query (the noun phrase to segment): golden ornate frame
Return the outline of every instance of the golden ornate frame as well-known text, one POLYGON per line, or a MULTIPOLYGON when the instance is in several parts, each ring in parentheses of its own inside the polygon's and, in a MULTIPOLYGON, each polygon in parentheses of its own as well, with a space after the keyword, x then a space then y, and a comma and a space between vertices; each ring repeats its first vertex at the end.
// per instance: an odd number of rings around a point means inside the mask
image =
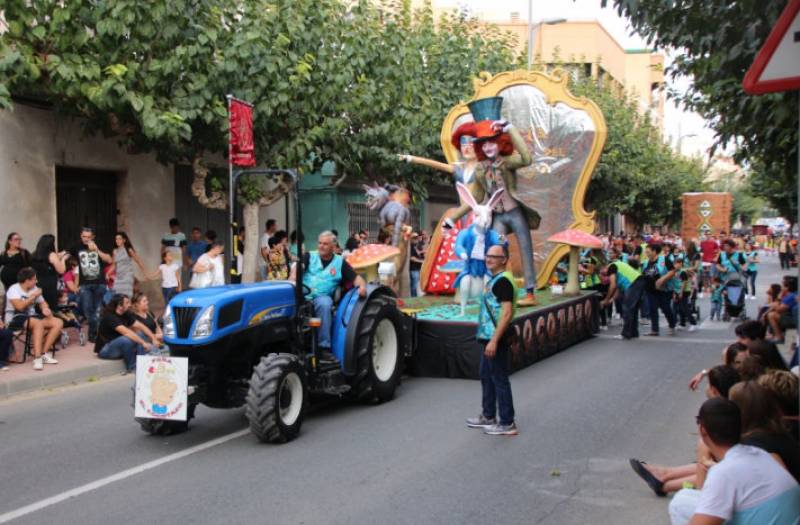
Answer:
MULTIPOLYGON (((472 100, 498 95, 503 90, 511 86, 523 84, 535 87, 546 96, 548 104, 552 105, 560 102, 572 108, 586 112, 595 126, 595 135, 590 152, 583 167, 571 199, 573 221, 569 228, 593 233, 595 228, 594 212, 588 212, 584 207, 584 199, 592 174, 601 154, 607 135, 606 123, 600 108, 591 100, 584 97, 576 97, 568 91, 569 74, 557 68, 551 75, 540 72, 524 70, 517 70, 494 75, 483 71, 473 82, 475 93, 472 100)), ((450 142, 454 124, 459 117, 470 113, 466 102, 462 102, 451 109, 444 121, 440 136, 440 141, 447 160, 451 163, 458 160, 458 152, 450 142)), ((546 285, 559 260, 568 253, 569 247, 561 245, 552 251, 537 272, 537 287, 542 288, 546 285)))

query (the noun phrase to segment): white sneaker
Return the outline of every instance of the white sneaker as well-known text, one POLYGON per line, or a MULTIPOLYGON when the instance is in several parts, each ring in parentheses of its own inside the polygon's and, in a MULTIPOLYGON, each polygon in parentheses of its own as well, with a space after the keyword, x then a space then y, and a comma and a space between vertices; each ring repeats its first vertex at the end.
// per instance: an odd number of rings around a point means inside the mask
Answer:
POLYGON ((690 325, 688 329, 688 332, 695 332, 697 330, 697 326, 695 325, 690 325))
POLYGON ((44 366, 41 358, 38 358, 33 360, 33 369, 39 371, 43 370, 44 366))
POLYGON ((600 330, 606 331, 608 330, 608 326, 604 325, 601 325, 600 328, 600 330))
POLYGON ((44 364, 59 364, 58 360, 53 357, 52 357, 47 354, 43 354, 41 359, 44 364))

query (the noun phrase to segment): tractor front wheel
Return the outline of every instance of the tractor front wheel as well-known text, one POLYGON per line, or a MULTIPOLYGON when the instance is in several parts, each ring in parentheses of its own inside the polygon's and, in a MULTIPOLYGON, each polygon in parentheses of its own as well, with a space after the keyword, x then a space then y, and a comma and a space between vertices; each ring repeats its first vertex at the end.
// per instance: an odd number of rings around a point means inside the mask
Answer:
POLYGON ((306 392, 305 371, 299 359, 293 354, 280 353, 264 356, 253 371, 246 400, 246 415, 251 430, 261 442, 283 443, 294 439, 299 433, 304 414, 306 402, 306 392))

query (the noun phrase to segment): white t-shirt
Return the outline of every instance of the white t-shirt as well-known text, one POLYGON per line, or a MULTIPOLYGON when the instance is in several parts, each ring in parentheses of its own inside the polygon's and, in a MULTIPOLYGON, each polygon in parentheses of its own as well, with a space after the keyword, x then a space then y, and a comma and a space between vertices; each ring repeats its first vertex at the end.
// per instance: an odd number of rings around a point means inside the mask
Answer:
POLYGON ((780 520, 774 523, 800 523, 800 488, 794 478, 765 451, 755 447, 743 445, 737 445, 729 449, 722 461, 709 469, 708 475, 700 495, 700 500, 695 512, 728 520, 734 519, 734 523, 758 525, 769 522, 764 520, 765 516, 793 516, 793 520, 786 521, 780 520), (795 491, 794 495, 788 491, 795 491))
MULTIPOLYGON (((16 283, 9 288, 6 294, 6 300, 5 321, 7 325, 17 313, 22 313, 17 311, 14 307, 12 300, 27 300, 33 291, 38 289, 38 287, 33 287, 28 291, 24 291, 19 283, 16 283)), ((44 303, 44 299, 40 294, 31 305, 27 308, 27 315, 33 315, 36 313, 35 306, 44 303)))
POLYGON ((213 264, 213 268, 209 270, 212 274, 212 280, 208 286, 219 286, 225 284, 224 271, 224 261, 222 255, 214 257, 209 256, 207 253, 200 256, 197 263, 208 266, 210 262, 213 264))
POLYGON ((162 284, 160 285, 164 288, 173 288, 178 287, 178 281, 176 272, 180 270, 180 265, 174 261, 168 265, 163 263, 159 266, 159 270, 161 274, 162 284))

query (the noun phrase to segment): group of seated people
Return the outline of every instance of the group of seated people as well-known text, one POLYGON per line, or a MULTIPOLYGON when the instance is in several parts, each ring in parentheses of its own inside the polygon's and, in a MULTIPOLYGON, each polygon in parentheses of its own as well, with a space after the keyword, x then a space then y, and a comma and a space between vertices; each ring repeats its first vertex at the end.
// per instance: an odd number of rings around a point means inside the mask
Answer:
MULTIPOLYGON (((32 268, 26 267, 19 271, 17 283, 9 287, 5 297, 5 312, 0 324, 0 371, 7 370, 15 334, 29 333, 34 370, 41 371, 45 364, 58 364, 58 360, 46 353, 54 347, 64 327, 64 321, 52 312, 44 298, 41 289, 37 285, 37 274, 32 268)), ((135 293, 132 299, 122 294, 113 295, 104 307, 95 344, 95 351, 101 359, 125 359, 126 373, 135 370, 136 356, 160 347, 163 341, 161 329, 150 309, 148 299, 145 294, 135 293)))
POLYGON ((696 417, 699 437, 696 447, 696 462, 674 466, 649 464, 638 459, 630 459, 631 467, 659 497, 675 493, 668 508, 672 525, 716 525, 724 523, 800 525, 800 380, 788 369, 775 344, 765 339, 767 326, 753 319, 736 326, 737 340, 722 351, 722 364, 700 372, 691 379, 689 386, 693 391, 707 378, 706 400, 696 417))

